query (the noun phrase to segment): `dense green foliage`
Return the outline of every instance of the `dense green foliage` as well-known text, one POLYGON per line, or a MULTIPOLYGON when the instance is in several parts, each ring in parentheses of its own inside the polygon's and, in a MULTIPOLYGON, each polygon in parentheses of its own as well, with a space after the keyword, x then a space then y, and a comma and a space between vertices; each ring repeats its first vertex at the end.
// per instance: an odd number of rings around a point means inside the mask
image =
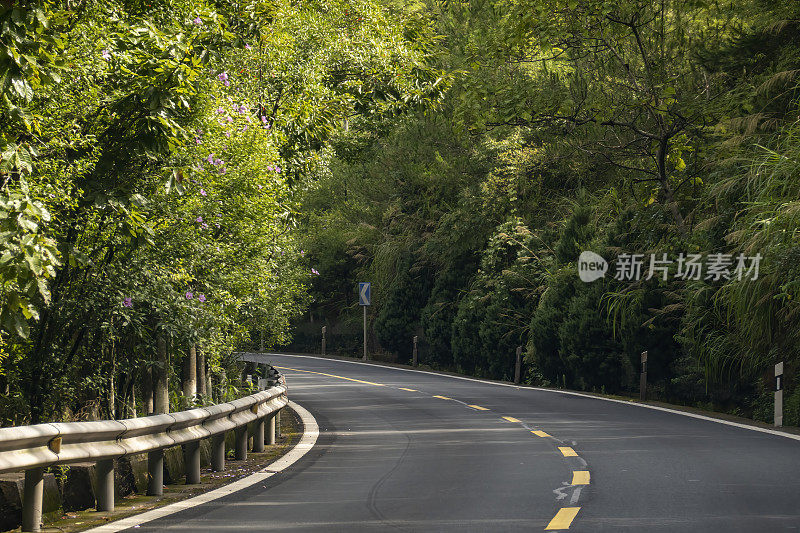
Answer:
POLYGON ((178 397, 181 359, 192 344, 200 347, 219 386, 224 386, 224 367, 232 350, 289 341, 289 321, 307 305, 306 285, 314 274, 296 239, 297 197, 311 173, 322 172, 321 150, 335 133, 387 120, 434 98, 443 82, 426 60, 431 37, 419 16, 395 17, 387 10, 365 0, 295 2, 254 0, 246 2, 88 0, 76 2, 36 0, 5 4, 0 13, 0 279, 0 388, 3 423, 59 419, 87 415, 113 417, 142 412, 148 371, 166 371, 172 383, 174 407, 191 400, 178 397), (166 362, 157 358, 158 343, 170 349, 166 362))
MULTIPOLYGON (((784 359, 787 367, 786 422, 800 423, 800 389, 795 378, 800 360, 795 322, 798 311, 798 177, 800 156, 800 51, 796 39, 800 21, 799 7, 789 2, 674 0, 661 1, 475 0, 457 3, 424 3, 429 25, 438 34, 432 66, 449 74, 449 88, 435 107, 377 123, 372 129, 336 133, 321 156, 324 162, 302 199, 304 247, 320 276, 313 281, 310 314, 316 322, 300 321, 294 348, 315 351, 321 316, 335 338, 359 334, 360 316, 355 293, 356 281, 372 281, 375 307, 371 310, 374 352, 408 361, 412 335, 420 336, 423 364, 499 379, 512 377, 515 346, 524 345, 527 382, 625 394, 638 390, 639 353, 649 351, 649 377, 657 398, 771 419, 772 364, 784 359), (759 278, 680 277, 673 262, 667 276, 646 276, 650 255, 676 257, 681 253, 761 255, 759 278), (621 281, 611 276, 586 284, 577 277, 577 258, 582 250, 593 250, 613 264, 627 253, 645 256, 641 279, 621 281)), ((341 343, 340 351, 358 349, 351 343, 341 343)), ((424 6, 406 5, 407 13, 424 6)))

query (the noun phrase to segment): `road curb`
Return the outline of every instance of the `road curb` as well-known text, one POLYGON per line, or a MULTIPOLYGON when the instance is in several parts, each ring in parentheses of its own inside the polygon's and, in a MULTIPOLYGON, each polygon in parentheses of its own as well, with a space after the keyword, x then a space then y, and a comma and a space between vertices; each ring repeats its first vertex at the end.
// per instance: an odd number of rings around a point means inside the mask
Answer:
POLYGON ((145 523, 189 509, 223 497, 247 488, 255 484, 263 481, 284 470, 295 463, 313 448, 319 436, 319 426, 311 413, 293 401, 289 401, 288 405, 300 418, 303 424, 303 434, 295 446, 285 454, 258 472, 224 486, 200 495, 139 514, 121 519, 104 525, 87 530, 87 533, 108 533, 117 532, 140 526, 145 523))

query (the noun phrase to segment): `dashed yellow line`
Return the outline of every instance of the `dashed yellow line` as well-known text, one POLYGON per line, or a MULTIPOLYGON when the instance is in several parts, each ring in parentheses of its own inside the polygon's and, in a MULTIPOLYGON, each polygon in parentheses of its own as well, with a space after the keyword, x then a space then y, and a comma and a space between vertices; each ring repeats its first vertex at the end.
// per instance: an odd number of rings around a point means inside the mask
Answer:
POLYGON ((543 431, 539 430, 535 430, 530 432, 540 437, 551 437, 549 434, 543 431))
POLYGON ((474 409, 483 411, 487 411, 490 409, 481 406, 475 405, 467 405, 470 407, 474 409))
POLYGON ((386 386, 383 384, 377 383, 341 376, 318 372, 305 370, 297 369, 286 367, 281 367, 275 366, 276 369, 285 370, 315 374, 340 379, 371 385, 378 386, 386 386))
POLYGON ((437 395, 432 396, 435 398, 446 400, 451 400, 453 399, 448 397, 437 395))
POLYGON ((545 530, 557 530, 568 529, 581 507, 564 507, 559 510, 555 516, 549 523, 545 530))
POLYGON ((563 455, 563 456, 568 457, 577 457, 578 455, 574 450, 573 448, 569 447, 558 447, 558 448, 563 455))
POLYGON ((399 390, 402 390, 410 392, 419 392, 418 390, 407 388, 399 387, 399 390))
POLYGON ((513 417, 507 416, 503 416, 502 418, 510 422, 517 423, 521 422, 517 419, 513 417))
POLYGON ((572 485, 586 485, 590 484, 590 471, 573 471, 572 485))

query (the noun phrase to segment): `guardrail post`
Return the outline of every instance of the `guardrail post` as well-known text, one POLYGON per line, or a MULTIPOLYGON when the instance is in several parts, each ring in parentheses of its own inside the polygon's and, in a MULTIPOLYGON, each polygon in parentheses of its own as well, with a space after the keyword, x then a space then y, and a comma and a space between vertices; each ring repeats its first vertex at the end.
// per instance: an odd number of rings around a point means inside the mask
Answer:
POLYGON ((22 532, 36 532, 40 531, 43 503, 43 496, 44 482, 43 480, 44 468, 33 468, 25 471, 23 502, 22 532))
POLYGON ((321 330, 322 332, 322 346, 321 355, 324 357, 326 354, 326 337, 327 327, 323 326, 321 330))
POLYGON ((225 432, 212 436, 212 455, 211 459, 212 465, 212 470, 215 472, 220 472, 225 470, 225 432))
POLYGON ((267 440, 266 444, 270 445, 274 445, 276 441, 276 421, 277 413, 271 413, 267 418, 267 440))
POLYGON ((418 364, 418 336, 414 335, 413 338, 412 366, 417 368, 418 364))
POLYGON ((247 460, 247 453, 248 437, 247 426, 245 425, 235 430, 235 449, 234 451, 236 460, 247 460))
POLYGON ((522 353, 522 346, 518 346, 516 349, 515 373, 514 378, 514 383, 519 384, 521 380, 521 375, 522 353))
POLYGON ((255 453, 259 453, 264 452, 265 448, 264 441, 265 443, 265 422, 264 418, 260 418, 254 422, 253 451, 255 453))
POLYGON ((164 454, 163 449, 148 451, 148 482, 147 495, 155 496, 159 496, 163 494, 163 481, 164 459, 164 454))
POLYGON ((186 478, 186 484, 199 484, 201 481, 201 465, 200 442, 198 441, 187 442, 183 447, 185 472, 186 478))
POLYGON ((97 461, 95 470, 97 483, 96 504, 96 510, 100 512, 114 511, 114 467, 113 458, 97 461))

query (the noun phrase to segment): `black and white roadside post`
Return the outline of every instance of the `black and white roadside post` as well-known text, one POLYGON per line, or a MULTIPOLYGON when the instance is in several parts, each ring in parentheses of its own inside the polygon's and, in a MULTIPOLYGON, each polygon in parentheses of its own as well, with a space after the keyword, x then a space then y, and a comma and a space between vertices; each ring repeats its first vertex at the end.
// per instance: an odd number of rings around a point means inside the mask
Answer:
POLYGON ((321 355, 324 357, 326 354, 326 334, 327 328, 328 327, 324 326, 321 328, 322 338, 322 344, 321 355))
POLYGON ((418 365, 418 336, 414 335, 416 336, 413 336, 413 342, 412 363, 413 367, 417 367, 418 365))
POLYGON ((522 346, 518 346, 516 350, 516 359, 515 366, 514 383, 519 384, 521 380, 522 353, 522 346))
POLYGON ((647 393, 647 363, 648 351, 643 351, 641 354, 641 364, 640 387, 640 401, 646 401, 647 393))
POLYGON ((784 366, 783 362, 775 364, 775 372, 776 384, 774 408, 774 427, 782 427, 783 411, 783 380, 784 366))
POLYGON ((359 303, 363 308, 363 355, 362 360, 367 361, 367 307, 371 305, 371 282, 359 282, 359 303))

